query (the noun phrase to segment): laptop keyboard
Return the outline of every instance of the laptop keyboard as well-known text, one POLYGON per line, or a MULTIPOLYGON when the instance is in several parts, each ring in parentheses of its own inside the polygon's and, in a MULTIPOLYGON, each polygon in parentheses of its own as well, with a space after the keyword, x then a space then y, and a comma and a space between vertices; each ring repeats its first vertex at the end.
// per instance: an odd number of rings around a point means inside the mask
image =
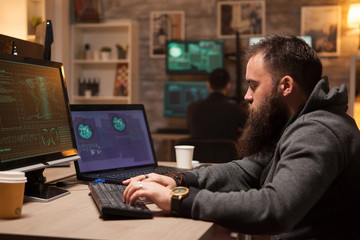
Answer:
MULTIPOLYGON (((156 173, 164 175, 168 174, 171 172, 178 172, 185 169, 180 169, 171 167, 161 166, 157 166, 155 169, 151 168, 146 168, 126 171, 113 173, 114 174, 106 174, 106 178, 115 180, 113 181, 116 182, 121 181, 140 175, 147 174, 155 172, 156 173)), ((104 176, 99 175, 98 177, 100 178, 104 176)))
POLYGON ((127 186, 122 185, 107 183, 93 183, 93 182, 89 184, 90 193, 100 212, 100 217, 104 219, 109 218, 121 217, 126 218, 153 218, 153 213, 147 207, 144 203, 139 200, 136 201, 134 205, 130 205, 123 202, 123 192, 127 186))

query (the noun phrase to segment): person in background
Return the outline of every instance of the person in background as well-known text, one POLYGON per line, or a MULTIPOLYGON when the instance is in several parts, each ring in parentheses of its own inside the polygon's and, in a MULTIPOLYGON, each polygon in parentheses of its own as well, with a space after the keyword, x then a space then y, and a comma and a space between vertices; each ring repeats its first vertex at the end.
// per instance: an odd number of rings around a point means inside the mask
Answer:
POLYGON ((236 140, 245 124, 247 117, 247 112, 237 104, 229 100, 227 96, 228 96, 231 86, 229 73, 225 69, 219 68, 212 71, 207 82, 207 87, 210 92, 209 96, 205 99, 194 102, 190 104, 187 110, 187 125, 192 138, 201 139, 225 139, 236 140))
POLYGON ((147 179, 141 175, 123 182, 128 185, 124 192, 124 201, 131 204, 139 197, 145 197, 155 203, 163 210, 178 216, 214 222, 234 231, 250 234, 261 234, 272 235, 272 239, 360 239, 360 132, 354 120, 346 113, 348 101, 347 90, 344 84, 330 89, 327 77, 322 77, 322 64, 313 49, 302 40, 294 36, 283 34, 274 34, 250 47, 247 54, 246 80, 249 86, 244 98, 251 104, 249 118, 242 134, 238 140, 239 146, 239 154, 244 158, 232 162, 205 167, 191 171, 163 176, 151 173, 147 179))

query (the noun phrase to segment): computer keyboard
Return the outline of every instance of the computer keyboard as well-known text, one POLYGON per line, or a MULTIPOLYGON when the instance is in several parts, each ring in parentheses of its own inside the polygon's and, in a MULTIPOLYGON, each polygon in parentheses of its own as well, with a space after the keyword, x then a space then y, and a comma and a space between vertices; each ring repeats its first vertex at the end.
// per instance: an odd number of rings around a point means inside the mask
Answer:
POLYGON ((120 217, 125 218, 142 218, 147 219, 153 217, 153 213, 147 207, 144 203, 139 200, 136 201, 134 205, 130 205, 123 202, 123 192, 127 186, 122 185, 107 183, 95 183, 93 182, 88 184, 90 191, 91 195, 98 208, 100 212, 100 217, 104 219, 120 217))

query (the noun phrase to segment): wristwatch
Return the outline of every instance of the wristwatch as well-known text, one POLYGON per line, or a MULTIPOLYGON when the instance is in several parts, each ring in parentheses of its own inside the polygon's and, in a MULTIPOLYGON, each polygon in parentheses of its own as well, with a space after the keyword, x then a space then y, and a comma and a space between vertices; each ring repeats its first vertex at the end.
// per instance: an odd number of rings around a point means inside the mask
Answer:
POLYGON ((176 187, 172 189, 171 196, 171 214, 177 216, 179 212, 180 205, 182 200, 183 199, 188 196, 189 192, 189 189, 185 187, 179 186, 181 187, 176 187))

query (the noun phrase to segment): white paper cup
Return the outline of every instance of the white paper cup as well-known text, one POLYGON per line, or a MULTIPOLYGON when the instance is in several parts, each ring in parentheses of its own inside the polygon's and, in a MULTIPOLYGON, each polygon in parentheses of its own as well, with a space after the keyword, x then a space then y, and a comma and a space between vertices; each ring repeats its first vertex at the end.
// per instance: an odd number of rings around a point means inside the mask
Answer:
POLYGON ((21 172, 9 171, 0 171, 0 218, 17 218, 21 216, 24 194, 25 184, 27 180, 25 173, 21 172))
POLYGON ((194 146, 186 145, 178 145, 176 146, 175 147, 175 151, 177 166, 178 168, 191 169, 192 167, 192 163, 194 148, 194 146))

